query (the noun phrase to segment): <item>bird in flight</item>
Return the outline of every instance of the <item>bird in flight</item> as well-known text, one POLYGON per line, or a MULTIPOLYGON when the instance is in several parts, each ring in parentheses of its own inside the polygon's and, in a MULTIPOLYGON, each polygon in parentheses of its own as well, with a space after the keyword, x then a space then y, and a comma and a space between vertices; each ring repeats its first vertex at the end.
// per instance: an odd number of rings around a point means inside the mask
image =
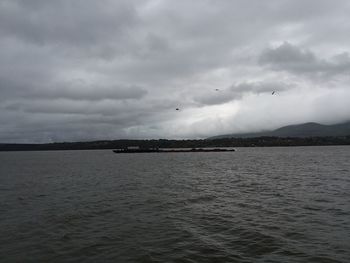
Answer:
POLYGON ((219 89, 215 89, 215 91, 219 91, 219 89))
POLYGON ((272 94, 273 96, 275 93, 275 91, 273 91, 272 94))
POLYGON ((179 108, 176 108, 176 111, 179 111, 179 108))

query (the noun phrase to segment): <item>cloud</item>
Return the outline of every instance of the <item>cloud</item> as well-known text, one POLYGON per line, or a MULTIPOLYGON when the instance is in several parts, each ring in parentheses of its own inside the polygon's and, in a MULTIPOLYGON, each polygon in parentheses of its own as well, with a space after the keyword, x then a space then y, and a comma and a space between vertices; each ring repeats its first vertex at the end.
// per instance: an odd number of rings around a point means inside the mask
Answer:
POLYGON ((59 99, 64 99, 77 101, 82 100, 92 101, 105 100, 139 100, 147 94, 147 90, 143 88, 135 86, 125 86, 121 85, 105 86, 96 84, 92 85, 77 82, 75 83, 61 83, 51 87, 47 86, 44 87, 40 84, 28 88, 28 86, 20 83, 9 83, 6 85, 8 94, 5 94, 5 89, 2 100, 11 97, 31 99, 50 99, 54 100, 59 99), (8 88, 18 88, 14 93, 8 88))
POLYGON ((348 90, 350 55, 349 19, 350 5, 348 0, 311 0, 307 1, 279 0, 264 1, 252 0, 223 1, 195 0, 191 1, 125 0, 112 1, 76 0, 49 1, 43 0, 1 0, 0 8, 0 142, 40 142, 62 140, 136 138, 195 138, 250 129, 265 128, 305 120, 303 112, 312 119, 322 121, 343 120, 348 112, 345 107, 337 107, 350 98, 348 90), (271 121, 266 117, 268 112, 281 114, 271 121), (335 96, 324 96, 331 89, 335 96), (325 116, 323 106, 331 111, 325 116), (307 102, 301 103, 306 96, 311 97, 307 102), (277 91, 278 96, 271 96, 271 91, 277 91), (296 104, 300 114, 295 114, 296 104))
POLYGON ((32 90, 30 95, 36 98, 57 99, 61 98, 73 100, 87 100, 91 101, 98 100, 117 100, 136 99, 138 100, 142 98, 147 94, 146 90, 140 87, 134 86, 122 86, 118 85, 112 86, 102 86, 98 85, 94 86, 87 85, 83 83, 76 83, 72 85, 60 86, 49 89, 36 89, 32 90))
POLYGON ((267 93, 271 93, 274 91, 279 92, 293 88, 293 85, 289 83, 277 82, 261 81, 258 81, 254 82, 245 82, 237 84, 231 85, 230 90, 236 93, 252 93, 256 94, 267 93))
POLYGON ((137 23, 137 16, 132 4, 130 4, 126 1, 114 1, 108 0, 101 4, 91 0, 82 0, 73 1, 65 0, 49 3, 44 0, 35 0, 30 2, 19 0, 1 0, 0 17, 0 31, 3 37, 17 38, 18 40, 43 46, 48 45, 52 45, 60 47, 69 45, 81 49, 108 44, 117 37, 121 37, 133 24, 137 23))
POLYGON ((195 96, 193 100, 201 105, 217 105, 226 103, 239 98, 236 94, 227 89, 225 90, 212 90, 203 94, 195 96))
POLYGON ((285 71, 297 74, 316 74, 328 76, 332 76, 346 74, 350 74, 350 57, 348 52, 345 52, 335 55, 329 59, 324 59, 320 58, 313 52, 307 49, 302 49, 295 45, 293 45, 285 41, 283 44, 275 48, 266 49, 261 55, 259 59, 259 63, 264 66, 268 66, 270 69, 278 71, 285 71))
POLYGON ((257 95, 262 94, 270 94, 273 92, 281 92, 292 89, 293 85, 289 83, 278 82, 258 81, 253 82, 245 81, 247 82, 238 83, 234 84, 228 88, 224 89, 218 89, 207 91, 200 95, 193 97, 194 101, 202 105, 218 105, 230 102, 236 100, 241 100, 244 95, 251 94, 257 95))

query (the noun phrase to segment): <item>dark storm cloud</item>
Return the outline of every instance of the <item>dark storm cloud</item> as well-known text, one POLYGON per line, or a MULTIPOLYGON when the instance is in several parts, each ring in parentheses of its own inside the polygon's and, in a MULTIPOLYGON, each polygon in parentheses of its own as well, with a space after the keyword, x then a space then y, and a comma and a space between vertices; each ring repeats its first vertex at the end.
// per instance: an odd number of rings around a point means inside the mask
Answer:
POLYGON ((116 1, 74 0, 49 1, 45 0, 0 0, 0 142, 11 141, 43 141, 117 138, 200 137, 242 130, 252 122, 264 128, 285 124, 283 118, 291 122, 300 122, 309 116, 315 120, 328 120, 333 116, 338 120, 346 118, 339 111, 346 111, 345 101, 350 97, 348 90, 350 61, 349 55, 350 3, 346 0, 311 0, 307 1, 279 0, 262 1, 258 0, 219 1, 205 0, 180 1, 162 0, 120 0, 116 1), (273 121, 266 120, 267 112, 278 112, 281 117, 274 116, 273 121), (307 105, 299 103, 305 97, 310 98, 307 105), (333 97, 326 93, 329 87, 333 88, 333 97), (322 107, 326 107, 329 112, 326 119, 322 107), (273 91, 278 91, 279 96, 268 96, 273 91), (299 104, 298 110, 293 109, 299 104))
POLYGON ((345 52, 337 54, 329 59, 322 59, 313 52, 309 50, 300 48, 287 42, 286 42, 275 48, 271 48, 264 51, 260 57, 259 61, 261 65, 265 65, 276 71, 288 71, 293 73, 306 74, 323 74, 328 76, 333 75, 350 74, 350 58, 349 53, 345 52))

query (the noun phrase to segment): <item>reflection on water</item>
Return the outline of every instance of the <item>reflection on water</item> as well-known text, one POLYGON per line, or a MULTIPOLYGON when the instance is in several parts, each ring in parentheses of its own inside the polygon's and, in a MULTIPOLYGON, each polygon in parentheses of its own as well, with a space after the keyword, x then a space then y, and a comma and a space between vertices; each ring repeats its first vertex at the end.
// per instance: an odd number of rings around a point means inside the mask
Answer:
POLYGON ((13 152, 0 154, 0 248, 1 262, 193 262, 350 262, 350 147, 295 147, 289 148, 239 148, 237 152, 217 153, 194 153, 116 155, 109 151, 13 152))

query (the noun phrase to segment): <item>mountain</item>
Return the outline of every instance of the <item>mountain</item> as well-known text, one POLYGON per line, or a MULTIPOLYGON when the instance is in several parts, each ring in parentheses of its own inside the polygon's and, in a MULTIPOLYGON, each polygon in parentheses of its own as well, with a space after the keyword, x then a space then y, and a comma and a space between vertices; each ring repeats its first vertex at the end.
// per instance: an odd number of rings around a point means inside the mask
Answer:
POLYGON ((348 122, 331 125, 325 125, 317 123, 312 122, 296 125, 291 125, 282 127, 272 131, 268 131, 253 133, 232 134, 222 135, 211 137, 207 139, 233 138, 250 138, 267 136, 270 137, 298 137, 302 138, 309 137, 315 137, 338 136, 350 136, 350 121, 348 122))

